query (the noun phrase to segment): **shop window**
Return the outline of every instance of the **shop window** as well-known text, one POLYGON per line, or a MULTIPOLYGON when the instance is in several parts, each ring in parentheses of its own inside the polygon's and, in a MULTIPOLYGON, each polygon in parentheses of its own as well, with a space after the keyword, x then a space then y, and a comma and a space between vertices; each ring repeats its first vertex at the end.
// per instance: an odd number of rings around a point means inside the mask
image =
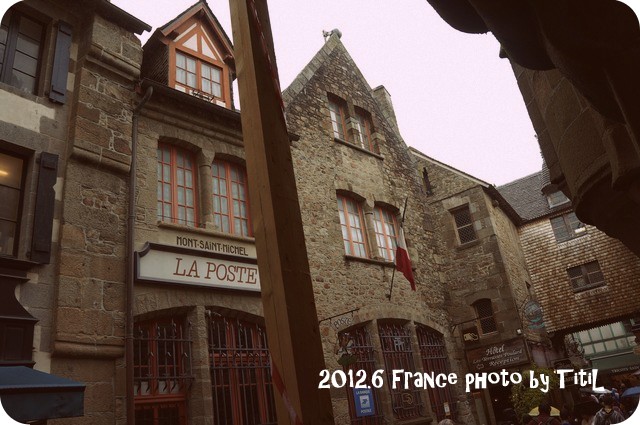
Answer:
MULTIPOLYGON (((406 327, 399 323, 391 322, 378 322, 378 329, 380 337, 382 353, 384 359, 386 374, 386 382, 393 382, 392 371, 402 369, 408 372, 415 373, 415 367, 413 359, 413 352, 411 344, 411 337, 410 333, 406 327)), ((389 384, 389 389, 391 394, 392 408, 395 419, 404 420, 420 417, 422 405, 419 390, 410 385, 408 389, 404 389, 404 385, 400 385, 395 388, 389 384)))
POLYGON ((246 170, 240 165, 224 161, 214 161, 212 165, 213 202, 214 224, 223 232, 243 236, 253 236, 252 229, 250 224, 248 195, 246 170))
POLYGON ((497 325, 494 316, 493 308, 492 307, 492 303, 490 299, 483 299, 476 301, 473 305, 476 315, 477 327, 481 335, 491 334, 489 333, 497 332, 497 325))
POLYGON ((346 102, 339 98, 334 96, 329 96, 329 108, 332 125, 333 134, 334 138, 339 139, 343 141, 347 141, 346 120, 346 113, 347 107, 346 102))
POLYGON ((469 206, 468 205, 461 208, 452 211, 459 239, 460 244, 465 244, 477 240, 477 235, 474 228, 469 206))
POLYGON ((342 365, 344 370, 363 371, 366 373, 366 380, 364 384, 370 386, 373 394, 373 414, 368 416, 358 417, 355 410, 355 404, 353 388, 346 386, 346 392, 348 401, 350 417, 350 423, 353 425, 380 425, 385 423, 384 418, 381 411, 379 389, 375 388, 372 383, 371 378, 377 369, 376 367, 374 350, 369 333, 365 325, 357 328, 340 333, 338 337, 338 346, 336 350, 338 357, 338 363, 342 365))
POLYGON ((273 424, 277 423, 266 333, 263 327, 254 323, 221 316, 214 312, 209 315, 208 328, 208 345, 213 404, 213 424, 256 425, 273 424))
POLYGON ((157 151, 157 167, 158 185, 157 216, 159 221, 171 222, 191 226, 197 226, 196 219, 196 169, 194 155, 184 150, 168 144, 159 144, 157 151))
POLYGON ((395 214, 388 209, 377 206, 374 209, 374 225, 379 255, 388 261, 395 261, 395 252, 397 244, 396 238, 398 226, 395 214))
POLYGON ((176 85, 176 89, 189 93, 202 98, 208 101, 213 101, 217 99, 223 100, 223 70, 219 67, 179 51, 176 51, 176 72, 175 77, 176 85))
MULTIPOLYGON (((422 325, 417 325, 416 330, 423 370, 437 374, 448 374, 451 372, 447 352, 442 334, 434 330, 422 325)), ((456 409, 456 403, 454 399, 449 386, 443 387, 428 388, 428 392, 431 405, 431 411, 435 414, 438 422, 448 417, 449 418, 455 417, 456 409)))
POLYGON ((2 201, 0 204, 0 255, 11 256, 15 256, 18 242, 18 234, 20 226, 21 208, 21 204, 24 181, 24 159, 0 152, 0 198, 2 201))
POLYGON ((557 242, 562 242, 582 236, 586 234, 586 226, 579 220, 574 212, 571 212, 557 217, 551 218, 550 220, 554 235, 557 242))
POLYGON ((345 250, 347 255, 367 258, 366 240, 364 230, 364 222, 362 209, 359 203, 352 198, 341 195, 337 195, 337 200, 341 227, 345 250))
POLYGON ((143 322, 134 324, 134 396, 136 424, 152 425, 169 424, 183 425, 187 423, 186 416, 186 403, 189 387, 193 379, 191 368, 191 339, 189 325, 183 325, 184 321, 176 318, 143 322))
POLYGON ((603 274, 600 268, 598 261, 592 261, 592 262, 569 268, 567 272, 569 276, 573 291, 575 293, 594 288, 604 286, 606 285, 603 274))

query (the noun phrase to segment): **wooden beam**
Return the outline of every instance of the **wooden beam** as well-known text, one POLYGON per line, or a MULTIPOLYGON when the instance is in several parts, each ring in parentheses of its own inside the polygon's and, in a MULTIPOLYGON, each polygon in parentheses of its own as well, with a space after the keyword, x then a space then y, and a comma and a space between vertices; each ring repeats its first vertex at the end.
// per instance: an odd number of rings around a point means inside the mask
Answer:
POLYGON ((325 366, 312 285, 294 175, 289 138, 283 113, 270 25, 266 0, 230 0, 240 100, 243 135, 245 147, 250 198, 262 292, 263 307, 272 362, 282 379, 289 402, 284 401, 281 392, 275 389, 278 419, 278 424, 334 424, 329 391, 318 389, 319 373, 325 366))

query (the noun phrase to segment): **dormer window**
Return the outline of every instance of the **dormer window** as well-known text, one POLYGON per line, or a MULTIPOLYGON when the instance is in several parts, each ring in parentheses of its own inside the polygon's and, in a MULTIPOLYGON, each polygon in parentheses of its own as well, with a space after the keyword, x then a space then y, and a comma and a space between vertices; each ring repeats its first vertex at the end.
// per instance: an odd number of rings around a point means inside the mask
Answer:
POLYGON ((176 50, 176 89, 195 95, 209 101, 223 98, 222 91, 222 69, 190 56, 176 50))

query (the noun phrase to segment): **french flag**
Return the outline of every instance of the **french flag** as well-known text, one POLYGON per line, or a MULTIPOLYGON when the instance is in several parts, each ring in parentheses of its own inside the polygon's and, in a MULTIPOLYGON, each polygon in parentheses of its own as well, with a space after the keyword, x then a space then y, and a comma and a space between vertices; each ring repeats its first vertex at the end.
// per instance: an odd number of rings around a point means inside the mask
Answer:
POLYGON ((397 240, 397 246, 395 260, 396 258, 396 269, 401 272, 410 283, 412 291, 416 291, 416 288, 413 274, 411 266, 411 262, 409 257, 402 227, 401 226, 397 240))

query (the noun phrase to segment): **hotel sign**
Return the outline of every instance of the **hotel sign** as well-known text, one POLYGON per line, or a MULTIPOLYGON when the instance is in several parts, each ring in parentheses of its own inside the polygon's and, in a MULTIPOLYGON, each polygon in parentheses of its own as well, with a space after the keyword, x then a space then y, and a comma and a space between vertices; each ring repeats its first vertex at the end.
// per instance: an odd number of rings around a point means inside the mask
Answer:
POLYGON ((136 253, 136 281, 150 283, 166 283, 249 291, 260 291, 259 273, 256 259, 231 255, 153 243, 147 243, 142 250, 136 253))
POLYGON ((524 340, 523 341, 522 337, 466 351, 466 355, 471 373, 480 372, 488 372, 507 368, 528 363, 529 359, 524 340))

